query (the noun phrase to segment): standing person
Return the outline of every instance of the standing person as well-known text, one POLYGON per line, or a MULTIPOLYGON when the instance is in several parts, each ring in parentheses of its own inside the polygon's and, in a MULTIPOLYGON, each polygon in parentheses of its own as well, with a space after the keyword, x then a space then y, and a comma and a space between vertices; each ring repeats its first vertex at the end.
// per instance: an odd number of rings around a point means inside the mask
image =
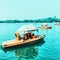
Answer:
POLYGON ((17 40, 20 40, 21 38, 18 32, 16 32, 15 35, 17 40))

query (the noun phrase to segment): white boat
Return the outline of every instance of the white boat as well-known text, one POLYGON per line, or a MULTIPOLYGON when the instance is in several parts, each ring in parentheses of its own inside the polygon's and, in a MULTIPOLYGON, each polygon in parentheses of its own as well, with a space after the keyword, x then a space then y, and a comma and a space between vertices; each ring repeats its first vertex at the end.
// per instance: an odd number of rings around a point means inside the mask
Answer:
MULTIPOLYGON (((46 36, 43 34, 41 35, 33 35, 36 37, 32 38, 24 39, 23 38, 19 39, 17 38, 12 40, 8 40, 2 43, 2 47, 5 48, 14 46, 19 45, 23 45, 35 43, 40 41, 46 36)), ((39 30, 32 25, 25 25, 23 26, 16 31, 21 34, 22 33, 23 34, 33 31, 37 31, 39 30)))
POLYGON ((59 27, 60 23, 59 22, 55 22, 57 23, 54 23, 54 25, 58 25, 59 27))

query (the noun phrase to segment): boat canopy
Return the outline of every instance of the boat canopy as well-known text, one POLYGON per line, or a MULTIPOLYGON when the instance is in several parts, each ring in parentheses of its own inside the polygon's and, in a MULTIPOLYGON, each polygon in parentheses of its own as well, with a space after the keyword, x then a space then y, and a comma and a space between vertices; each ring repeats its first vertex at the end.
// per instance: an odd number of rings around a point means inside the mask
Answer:
POLYGON ((31 24, 29 25, 24 25, 17 30, 17 32, 22 33, 32 31, 37 31, 38 29, 34 27, 35 26, 31 24))
POLYGON ((46 23, 42 23, 42 25, 49 25, 46 23))

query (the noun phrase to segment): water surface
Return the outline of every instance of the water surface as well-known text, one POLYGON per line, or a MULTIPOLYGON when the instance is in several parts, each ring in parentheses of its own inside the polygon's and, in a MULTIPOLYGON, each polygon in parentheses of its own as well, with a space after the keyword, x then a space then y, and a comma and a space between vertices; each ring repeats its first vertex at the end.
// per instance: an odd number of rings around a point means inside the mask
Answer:
MULTIPOLYGON (((7 49, 3 50, 1 46, 1 43, 5 41, 10 40, 15 38, 14 34, 20 26, 30 24, 30 23, 14 23, 16 24, 12 23, 7 24, 9 23, 0 23, 0 60, 60 60, 60 26, 55 26, 54 23, 48 23, 48 25, 52 26, 52 29, 47 30, 41 29, 39 29, 39 34, 45 34, 46 36, 44 39, 45 42, 43 42, 43 41, 34 45, 32 45, 24 47, 14 47, 7 49)), ((31 23, 32 24, 36 27, 38 27, 42 24, 40 23, 38 23, 34 24, 36 23, 31 23)))

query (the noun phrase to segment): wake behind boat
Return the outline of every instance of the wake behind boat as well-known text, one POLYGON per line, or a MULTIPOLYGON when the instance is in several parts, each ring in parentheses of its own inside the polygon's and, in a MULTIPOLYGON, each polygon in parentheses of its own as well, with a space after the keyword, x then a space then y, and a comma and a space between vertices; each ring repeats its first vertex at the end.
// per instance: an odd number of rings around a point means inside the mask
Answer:
POLYGON ((42 40, 45 36, 44 34, 40 35, 38 35, 38 29, 36 28, 32 25, 25 25, 23 26, 16 31, 18 32, 15 32, 16 39, 6 41, 2 43, 2 46, 3 48, 10 47, 18 45, 24 45, 29 44, 36 43, 42 40), (37 33, 37 35, 34 34, 33 31, 36 31, 37 33), (21 33, 23 36, 22 38, 20 35, 21 33), (19 33, 20 33, 20 34, 19 35, 19 33))

